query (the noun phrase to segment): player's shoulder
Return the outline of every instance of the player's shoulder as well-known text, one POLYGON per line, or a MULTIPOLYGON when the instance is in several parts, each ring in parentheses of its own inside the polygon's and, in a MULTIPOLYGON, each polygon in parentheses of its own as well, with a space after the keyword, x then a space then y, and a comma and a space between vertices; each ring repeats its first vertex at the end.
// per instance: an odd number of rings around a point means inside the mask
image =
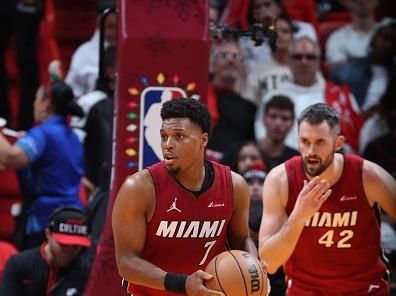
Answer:
POLYGON ((123 184, 121 189, 124 191, 129 192, 137 192, 146 193, 149 191, 154 190, 154 185, 152 177, 148 169, 144 169, 142 170, 137 172, 131 175, 127 176, 123 184))
POLYGON ((270 170, 266 177, 266 180, 277 183, 282 184, 283 182, 287 183, 287 176, 285 163, 282 163, 270 170))
POLYGON ((130 207, 139 208, 146 208, 150 206, 154 200, 155 194, 155 190, 151 175, 147 169, 143 170, 128 176, 124 181, 118 193, 116 200, 116 204, 118 204, 120 208, 130 207))
POLYGON ((230 170, 231 174, 231 178, 233 183, 235 183, 244 182, 245 180, 242 175, 234 171, 230 170))
POLYGON ((385 170, 375 163, 366 159, 363 159, 362 174, 362 176, 364 183, 369 184, 375 183, 382 180, 384 173, 385 175, 385 170))

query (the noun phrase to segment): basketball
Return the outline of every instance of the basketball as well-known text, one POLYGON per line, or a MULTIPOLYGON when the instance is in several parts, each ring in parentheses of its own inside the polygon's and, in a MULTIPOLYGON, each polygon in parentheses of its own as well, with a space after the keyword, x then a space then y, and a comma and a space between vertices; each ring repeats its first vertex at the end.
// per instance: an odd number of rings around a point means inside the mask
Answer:
POLYGON ((205 271, 215 276, 210 280, 206 282, 206 286, 210 289, 223 292, 227 296, 263 296, 267 295, 267 274, 262 270, 260 261, 244 251, 236 250, 232 250, 230 251, 226 251, 213 258, 208 264, 205 271))

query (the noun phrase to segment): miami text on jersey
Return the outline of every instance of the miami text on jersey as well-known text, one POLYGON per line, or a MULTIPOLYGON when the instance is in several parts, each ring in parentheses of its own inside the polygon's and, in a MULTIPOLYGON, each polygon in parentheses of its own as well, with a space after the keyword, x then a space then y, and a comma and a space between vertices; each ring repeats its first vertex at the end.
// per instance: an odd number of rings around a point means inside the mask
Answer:
POLYGON ((163 237, 174 238, 172 237, 181 238, 205 238, 218 237, 222 230, 226 221, 224 218, 223 220, 209 221, 165 221, 161 221, 156 232, 156 236, 163 237))
POLYGON ((336 227, 355 226, 357 219, 358 215, 358 211, 354 211, 350 212, 338 212, 334 213, 326 212, 316 212, 313 217, 306 221, 305 226, 316 227, 336 227))

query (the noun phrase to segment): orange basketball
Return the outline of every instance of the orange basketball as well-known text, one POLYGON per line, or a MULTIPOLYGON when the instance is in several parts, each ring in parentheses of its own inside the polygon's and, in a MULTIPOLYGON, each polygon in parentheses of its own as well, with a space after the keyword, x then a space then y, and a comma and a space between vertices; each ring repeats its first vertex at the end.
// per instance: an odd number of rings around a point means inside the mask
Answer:
POLYGON ((206 282, 206 286, 210 289, 223 292, 226 296, 263 296, 267 295, 267 274, 262 270, 260 261, 244 251, 236 250, 232 250, 223 252, 212 259, 207 266, 205 271, 215 276, 210 280, 206 282))

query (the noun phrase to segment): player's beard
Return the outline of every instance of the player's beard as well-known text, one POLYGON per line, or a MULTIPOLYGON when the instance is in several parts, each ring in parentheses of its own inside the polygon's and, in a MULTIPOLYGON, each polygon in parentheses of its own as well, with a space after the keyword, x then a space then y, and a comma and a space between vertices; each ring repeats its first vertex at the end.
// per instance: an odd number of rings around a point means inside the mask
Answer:
POLYGON ((332 163, 334 159, 335 149, 333 149, 333 150, 323 161, 318 157, 313 156, 305 157, 303 163, 304 170, 309 176, 313 177, 321 175, 332 163), (315 168, 310 168, 308 164, 308 159, 311 159, 309 158, 313 158, 319 162, 318 166, 315 168))
POLYGON ((172 175, 174 176, 178 174, 180 171, 180 167, 172 167, 168 166, 166 167, 168 172, 172 175))

